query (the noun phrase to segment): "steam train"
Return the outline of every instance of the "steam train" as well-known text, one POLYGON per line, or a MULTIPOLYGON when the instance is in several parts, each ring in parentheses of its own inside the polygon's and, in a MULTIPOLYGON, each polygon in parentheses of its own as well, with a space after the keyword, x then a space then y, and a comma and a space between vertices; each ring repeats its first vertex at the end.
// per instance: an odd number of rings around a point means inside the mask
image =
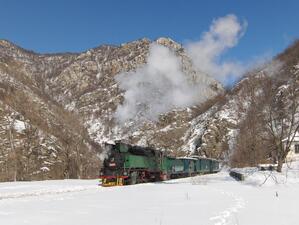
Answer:
POLYGON ((162 152, 149 147, 132 146, 121 142, 117 142, 114 144, 105 144, 105 151, 107 154, 105 160, 104 158, 103 166, 100 172, 100 178, 102 181, 102 186, 108 187, 109 186, 117 186, 159 181, 162 181, 170 179, 186 177, 192 176, 200 174, 215 173, 220 170, 220 164, 218 160, 206 158, 202 158, 197 156, 191 157, 180 157, 178 158, 172 157, 162 152))

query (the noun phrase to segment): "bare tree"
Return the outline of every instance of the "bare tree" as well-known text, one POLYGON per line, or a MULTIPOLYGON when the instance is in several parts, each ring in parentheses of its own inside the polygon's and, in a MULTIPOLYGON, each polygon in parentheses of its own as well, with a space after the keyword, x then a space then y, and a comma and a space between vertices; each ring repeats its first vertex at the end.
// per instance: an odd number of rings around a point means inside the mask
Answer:
POLYGON ((8 125, 7 129, 8 133, 8 138, 10 146, 10 154, 13 164, 13 180, 16 181, 17 179, 17 171, 18 167, 17 162, 17 154, 15 146, 14 133, 14 129, 16 117, 16 114, 12 114, 11 116, 7 116, 6 119, 8 121, 8 125))
POLYGON ((299 92, 297 80, 293 79, 286 84, 285 85, 281 85, 277 88, 274 87, 277 85, 270 85, 271 89, 268 89, 266 94, 268 100, 266 105, 265 103, 265 109, 266 129, 271 146, 273 154, 277 161, 277 171, 281 172, 283 163, 284 163, 287 156, 290 151, 290 148, 295 136, 299 129, 299 92))
POLYGON ((32 171, 34 167, 35 163, 33 163, 35 159, 34 160, 34 155, 37 155, 37 148, 39 147, 38 138, 38 130, 35 126, 34 128, 30 123, 25 123, 24 137, 23 144, 23 155, 22 153, 24 160, 24 178, 25 180, 29 180, 30 178, 30 174, 32 171))
POLYGON ((267 86, 269 82, 267 79, 253 77, 249 77, 248 79, 243 82, 243 86, 242 90, 238 93, 237 104, 237 114, 240 121, 238 125, 238 134, 236 137, 236 142, 234 146, 234 150, 230 161, 232 166, 242 167, 243 166, 255 166, 260 163, 264 162, 268 157, 268 150, 265 143, 264 139, 265 133, 265 122, 263 113, 264 107, 264 103, 265 99, 263 95, 264 86, 267 86))

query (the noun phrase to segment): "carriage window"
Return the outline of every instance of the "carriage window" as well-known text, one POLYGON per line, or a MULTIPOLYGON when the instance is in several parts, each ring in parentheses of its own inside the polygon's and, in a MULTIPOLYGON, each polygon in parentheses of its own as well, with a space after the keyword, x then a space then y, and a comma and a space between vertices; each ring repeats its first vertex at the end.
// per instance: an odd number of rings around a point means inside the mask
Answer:
POLYGON ((295 153, 298 154, 299 154, 299 144, 296 144, 295 147, 295 153))

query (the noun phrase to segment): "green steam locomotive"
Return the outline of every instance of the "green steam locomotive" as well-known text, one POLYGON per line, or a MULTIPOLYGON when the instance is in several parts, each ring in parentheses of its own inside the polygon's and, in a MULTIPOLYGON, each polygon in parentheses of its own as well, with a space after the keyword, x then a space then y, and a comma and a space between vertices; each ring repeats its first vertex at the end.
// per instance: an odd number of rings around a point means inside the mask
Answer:
POLYGON ((106 144, 105 149, 107 154, 103 164, 103 167, 100 172, 100 177, 102 181, 102 186, 116 186, 150 182, 160 181, 177 178, 187 177, 201 174, 214 173, 220 171, 220 163, 218 160, 193 156, 195 157, 180 157, 178 158, 172 157, 162 152, 149 147, 132 146, 121 142, 116 142, 116 144, 106 144))

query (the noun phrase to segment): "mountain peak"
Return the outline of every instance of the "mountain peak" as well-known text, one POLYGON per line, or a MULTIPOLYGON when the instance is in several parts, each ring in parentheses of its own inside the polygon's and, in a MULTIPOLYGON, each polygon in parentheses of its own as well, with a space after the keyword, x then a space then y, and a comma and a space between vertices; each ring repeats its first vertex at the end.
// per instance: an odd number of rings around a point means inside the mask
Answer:
POLYGON ((155 40, 157 41, 154 41, 158 44, 163 45, 167 47, 172 48, 176 50, 178 50, 182 48, 182 45, 176 42, 170 38, 168 37, 161 37, 155 40))

